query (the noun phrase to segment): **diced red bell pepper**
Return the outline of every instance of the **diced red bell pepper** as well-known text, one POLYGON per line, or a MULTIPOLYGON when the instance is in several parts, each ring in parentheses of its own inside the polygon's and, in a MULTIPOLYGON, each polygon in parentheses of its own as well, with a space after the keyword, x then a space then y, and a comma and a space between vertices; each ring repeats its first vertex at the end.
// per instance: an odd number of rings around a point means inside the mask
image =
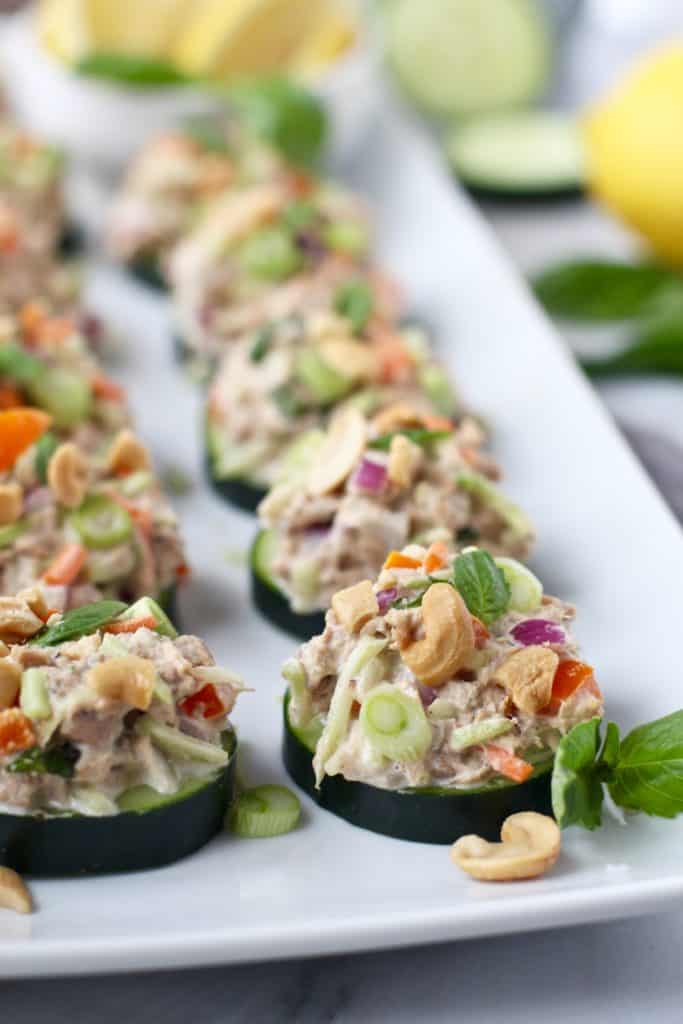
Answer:
POLYGON ((213 685, 209 683, 194 693, 183 699, 179 704, 181 711, 189 717, 196 717, 199 712, 205 718, 213 718, 224 714, 225 709, 213 685))

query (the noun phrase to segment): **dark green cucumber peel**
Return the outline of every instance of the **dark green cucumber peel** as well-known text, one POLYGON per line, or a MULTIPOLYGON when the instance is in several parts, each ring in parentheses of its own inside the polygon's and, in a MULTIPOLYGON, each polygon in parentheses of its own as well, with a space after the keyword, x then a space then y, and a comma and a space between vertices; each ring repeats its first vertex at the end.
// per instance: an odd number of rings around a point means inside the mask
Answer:
POLYGON ((86 242, 85 235, 81 228, 75 224, 71 223, 65 225, 62 230, 58 243, 57 250, 60 257, 66 259, 75 257, 81 254, 85 248, 86 242))
POLYGON ((247 479, 238 477, 226 478, 220 478, 215 475, 213 461, 208 451, 205 461, 206 476, 213 490, 223 499, 237 508, 250 513, 254 513, 258 505, 268 491, 264 488, 251 483, 247 479))
POLYGON ((297 735, 288 719, 288 694, 284 703, 284 723, 282 749, 283 762, 290 778, 320 806, 358 827, 394 838, 440 845, 450 844, 463 835, 474 833, 490 841, 499 841, 502 822, 511 814, 529 810, 552 816, 551 787, 552 763, 540 765, 527 782, 519 784, 502 781, 477 790, 457 791, 434 787, 421 789, 385 790, 364 783, 348 781, 340 775, 327 776, 316 790, 312 764, 313 752, 297 735))
POLYGON ((177 584, 171 584, 160 593, 156 598, 158 604, 169 618, 179 633, 182 632, 179 625, 179 616, 177 594, 177 584))
POLYGON ((159 805, 144 811, 129 811, 106 817, 67 815, 51 817, 0 814, 0 863, 24 874, 42 877, 60 877, 138 871, 164 866, 196 852, 222 830, 226 813, 235 796, 237 743, 234 733, 223 733, 223 745, 230 755, 227 765, 186 797, 179 799, 160 798, 159 805))
POLYGON ((325 615, 323 611, 303 614, 293 611, 287 599, 277 587, 266 571, 259 556, 259 550, 266 531, 259 531, 252 545, 250 553, 251 592, 254 605, 265 618, 282 630, 300 639, 307 640, 323 631, 325 627, 325 615))
POLYGON ((157 258, 153 254, 141 255, 127 262, 126 266, 129 272, 138 282, 159 292, 168 292, 168 286, 161 272, 157 258))

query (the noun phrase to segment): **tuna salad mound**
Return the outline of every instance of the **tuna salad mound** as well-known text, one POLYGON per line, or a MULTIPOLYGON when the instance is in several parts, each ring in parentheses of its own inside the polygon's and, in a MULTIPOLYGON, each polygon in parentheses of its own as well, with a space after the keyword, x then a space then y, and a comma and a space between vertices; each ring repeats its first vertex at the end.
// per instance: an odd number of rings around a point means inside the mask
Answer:
POLYGON ((275 179, 284 168, 282 158, 266 144, 253 137, 238 120, 230 118, 220 121, 199 120, 180 131, 155 138, 148 143, 130 166, 120 192, 113 204, 108 221, 107 248, 116 259, 161 274, 165 258, 173 246, 187 231, 192 229, 207 203, 231 190, 235 190, 262 181, 275 179))
POLYGON ((130 423, 124 391, 103 373, 94 357, 88 340, 74 317, 50 314, 42 303, 34 301, 23 306, 16 316, 6 315, 0 319, 0 406, 4 409, 25 405, 35 405, 51 415, 53 433, 61 438, 72 440, 87 451, 98 451, 110 442, 114 434, 130 423))
POLYGON ((210 203, 195 230, 186 235, 168 257, 168 275, 173 290, 177 322, 181 339, 189 353, 205 360, 215 359, 235 338, 269 321, 327 304, 333 291, 367 260, 368 228, 366 213, 358 198, 332 184, 319 182, 297 171, 282 180, 254 186, 210 203))
POLYGON ((168 862, 199 848, 219 830, 232 795, 235 740, 228 717, 244 684, 233 673, 217 666, 204 643, 195 636, 179 635, 157 604, 146 597, 129 608, 117 601, 103 601, 60 615, 51 612, 37 589, 0 601, 0 861, 20 869, 46 874, 142 868, 168 862), (116 815, 116 832, 105 826, 116 815))
POLYGON ((305 467, 272 489, 259 506, 260 519, 268 540, 268 563, 255 566, 257 574, 265 574, 298 614, 327 608, 335 592, 378 573, 388 552, 415 540, 424 544, 438 539, 461 546, 474 542, 494 553, 525 557, 532 539, 532 528, 521 510, 508 501, 491 481, 499 475, 495 463, 479 448, 484 436, 478 425, 468 417, 456 428, 447 418, 422 415, 414 408, 401 403, 383 410, 369 422, 352 406, 336 414, 326 436, 305 467))
MULTIPOLYGON (((366 827, 430 841, 451 841, 458 837, 449 831, 463 814, 486 808, 503 817, 512 810, 545 810, 549 805, 549 769, 559 740, 577 724, 602 715, 602 697, 590 667, 580 660, 570 631, 574 608, 544 593, 540 581, 518 561, 470 547, 455 555, 438 543, 428 547, 412 545, 391 554, 375 583, 365 580, 334 594, 323 633, 303 645, 282 671, 289 683, 288 724, 314 754, 306 783, 325 794, 328 783, 349 814, 347 789, 333 786, 336 778, 406 795, 407 823, 356 821, 366 827), (445 839, 432 840, 413 819, 408 791, 430 789, 471 798, 453 809, 441 800, 421 806, 430 827, 443 834, 438 815, 447 822, 445 839)), ((289 767, 301 775, 300 755, 292 748, 289 767)), ((495 833, 502 819, 484 822, 486 836, 495 833)), ((335 810, 333 797, 325 805, 335 810)), ((393 809, 401 818, 400 804, 393 809)))
POLYGON ((50 432, 50 418, 40 410, 19 408, 0 412, 0 595, 14 595, 26 587, 37 585, 52 609, 65 610, 106 596, 128 601, 149 594, 164 600, 187 571, 175 516, 161 491, 146 449, 127 428, 119 432, 100 455, 89 454, 72 441, 61 441, 50 432))
POLYGON ((426 333, 416 326, 395 326, 373 313, 374 296, 369 283, 361 278, 338 289, 329 308, 306 314, 294 314, 266 324, 235 342, 223 357, 208 393, 207 426, 212 478, 217 481, 248 480, 255 488, 268 489, 285 473, 291 460, 297 458, 297 448, 287 456, 287 451, 296 440, 305 448, 317 440, 310 432, 324 427, 331 409, 348 400, 368 415, 403 400, 426 414, 454 417, 459 406, 445 373, 432 357, 426 333))

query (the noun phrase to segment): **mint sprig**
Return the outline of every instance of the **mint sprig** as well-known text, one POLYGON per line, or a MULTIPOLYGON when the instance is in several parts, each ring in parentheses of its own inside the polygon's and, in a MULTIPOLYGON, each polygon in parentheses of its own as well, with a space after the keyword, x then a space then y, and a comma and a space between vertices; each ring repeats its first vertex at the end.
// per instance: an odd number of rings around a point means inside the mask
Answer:
POLYGON ((480 549, 464 552, 455 559, 453 573, 453 583, 461 595, 470 613, 487 625, 493 622, 506 612, 510 601, 510 588, 504 575, 488 552, 480 549))
POLYGON ((537 298, 552 315, 570 320, 604 322, 623 320, 641 316, 651 311, 666 294, 668 300, 674 292, 683 296, 683 281, 673 272, 650 263, 632 264, 590 259, 566 262, 543 271, 532 280, 532 286, 537 298))
POLYGON ((53 626, 48 626, 31 640, 30 644, 38 646, 53 646, 68 641, 75 640, 95 632, 109 623, 126 609, 126 603, 115 600, 101 600, 66 612, 53 626))
POLYGON ((601 824, 605 786, 614 803, 620 807, 654 816, 671 818, 683 812, 683 710, 636 728, 621 741, 617 726, 610 722, 606 727, 604 742, 600 739, 601 721, 597 718, 577 725, 561 740, 556 753, 552 782, 553 811, 560 828, 575 824, 592 830, 601 824))

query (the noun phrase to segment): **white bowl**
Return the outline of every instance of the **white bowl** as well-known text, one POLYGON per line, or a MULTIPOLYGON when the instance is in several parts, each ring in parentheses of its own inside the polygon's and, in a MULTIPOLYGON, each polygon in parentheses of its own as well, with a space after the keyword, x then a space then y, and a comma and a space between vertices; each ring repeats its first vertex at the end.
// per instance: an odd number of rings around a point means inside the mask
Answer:
MULTIPOLYGON (((149 137, 172 128, 188 116, 213 112, 221 104, 207 92, 189 87, 142 89, 112 85, 74 74, 44 51, 37 38, 32 12, 28 10, 10 18, 0 36, 0 52, 5 90, 12 108, 29 132, 61 146, 76 161, 107 171, 119 171, 149 137)), ((331 152, 333 159, 344 159, 364 136, 378 108, 379 96, 377 65, 374 48, 366 35, 311 87, 327 106, 332 125, 331 152)))

